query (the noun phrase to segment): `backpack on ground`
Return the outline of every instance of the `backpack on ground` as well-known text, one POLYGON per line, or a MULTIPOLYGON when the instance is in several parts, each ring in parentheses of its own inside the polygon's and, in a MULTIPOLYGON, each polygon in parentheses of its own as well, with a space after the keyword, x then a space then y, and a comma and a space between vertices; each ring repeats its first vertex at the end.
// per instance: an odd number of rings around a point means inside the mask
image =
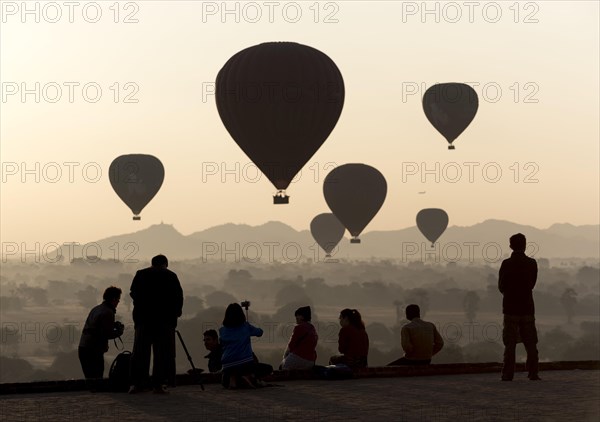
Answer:
POLYGON ((127 392, 130 385, 129 375, 131 362, 131 351, 124 351, 117 355, 112 364, 109 371, 109 389, 116 392, 127 392))
POLYGON ((325 366, 315 365, 314 370, 319 378, 324 379, 330 380, 334 380, 349 379, 354 378, 354 373, 351 368, 344 364, 339 364, 335 365, 331 365, 325 366))

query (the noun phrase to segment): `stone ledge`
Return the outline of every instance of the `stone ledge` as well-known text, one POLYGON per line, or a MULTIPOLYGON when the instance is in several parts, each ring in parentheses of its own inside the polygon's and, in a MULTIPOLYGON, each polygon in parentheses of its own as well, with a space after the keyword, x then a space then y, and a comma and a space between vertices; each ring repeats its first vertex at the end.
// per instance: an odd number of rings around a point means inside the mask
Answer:
MULTIPOLYGON (((494 362, 484 363, 437 364, 418 366, 394 366, 362 368, 356 371, 354 378, 412 377, 417 376, 449 375, 466 374, 499 373, 503 363, 494 362)), ((0 384, 0 395, 82 391, 87 390, 85 380, 62 380, 60 381, 44 381, 24 383, 8 383, 0 384)), ((600 360, 593 361, 572 361, 540 362, 539 367, 540 371, 565 370, 600 370, 600 360)), ((314 379, 319 379, 317 375, 311 370, 303 371, 276 371, 264 380, 268 382, 314 379)), ((189 374, 178 374, 176 379, 177 385, 192 385, 198 383, 189 374)), ((220 383, 220 374, 205 373, 201 375, 203 383, 208 384, 220 383)), ((517 363, 516 372, 522 372, 526 371, 524 363, 517 363)))

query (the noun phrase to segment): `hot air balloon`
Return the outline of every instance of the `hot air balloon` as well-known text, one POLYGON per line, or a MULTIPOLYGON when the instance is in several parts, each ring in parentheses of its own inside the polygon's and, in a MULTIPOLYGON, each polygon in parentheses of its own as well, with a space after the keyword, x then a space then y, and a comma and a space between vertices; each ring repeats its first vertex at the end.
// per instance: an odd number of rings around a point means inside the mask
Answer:
POLYGON ((234 140, 244 152, 268 178, 278 191, 274 198, 274 203, 289 203, 289 198, 285 192, 292 180, 328 137, 336 125, 343 107, 345 91, 342 76, 334 62, 322 52, 306 45, 290 42, 269 42, 246 48, 230 58, 219 72, 216 79, 215 95, 218 112, 225 127, 234 140))
POLYGON ((469 125, 476 115, 478 108, 478 96, 474 89, 468 85, 460 83, 443 83, 431 86, 425 93, 422 101, 425 114, 430 123, 444 136, 449 144, 448 149, 456 149, 452 143, 469 125))
POLYGON ((436 208, 429 208, 419 211, 416 217, 417 226, 423 235, 432 243, 432 248, 436 241, 445 231, 448 225, 449 219, 448 215, 444 210, 436 208))
POLYGON ((151 155, 137 154, 130 154, 117 157, 111 164, 109 170, 109 177, 111 185, 117 194, 126 205, 130 208, 134 215, 132 220, 141 220, 139 215, 144 207, 149 203, 159 190, 164 180, 164 168, 160 160, 151 155))
POLYGON ((326 202, 333 213, 338 219, 349 231, 352 236, 351 243, 360 243, 359 235, 378 212, 384 202, 387 191, 387 184, 385 178, 376 168, 363 164, 346 164, 335 168, 329 173, 324 181, 323 189, 326 202))
POLYGON ((346 229, 333 213, 322 213, 313 218, 310 225, 311 234, 317 243, 326 253, 326 258, 331 257, 331 253, 343 237, 346 229))

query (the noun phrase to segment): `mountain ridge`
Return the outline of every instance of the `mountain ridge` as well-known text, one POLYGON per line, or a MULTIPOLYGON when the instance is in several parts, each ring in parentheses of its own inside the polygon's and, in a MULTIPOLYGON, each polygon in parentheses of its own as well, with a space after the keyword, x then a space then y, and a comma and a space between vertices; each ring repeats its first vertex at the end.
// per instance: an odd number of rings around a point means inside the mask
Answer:
MULTIPOLYGON (((455 260, 459 255, 462 260, 483 259, 494 262, 509 255, 508 239, 513 233, 522 232, 527 236, 530 246, 527 253, 535 257, 558 258, 594 258, 600 256, 600 225, 589 225, 577 226, 567 223, 556 223, 545 229, 498 219, 488 219, 470 226, 449 226, 433 248, 415 226, 392 230, 369 231, 361 235, 362 242, 358 245, 350 245, 348 236, 342 239, 336 252, 337 256, 350 259, 370 258, 414 260, 437 254, 439 260, 455 260), (489 257, 494 252, 494 261, 489 257)), ((90 243, 97 244, 104 258, 116 258, 121 261, 124 256, 133 256, 137 259, 147 259, 161 252, 173 260, 204 258, 209 259, 218 259, 235 262, 271 259, 293 261, 297 255, 318 261, 324 259, 324 254, 316 245, 309 230, 297 230, 281 221, 271 220, 258 225, 227 223, 211 227, 185 235, 178 231, 173 224, 164 223, 156 224, 134 232, 109 236, 90 243)), ((84 257, 82 247, 74 251, 74 257, 84 257)))

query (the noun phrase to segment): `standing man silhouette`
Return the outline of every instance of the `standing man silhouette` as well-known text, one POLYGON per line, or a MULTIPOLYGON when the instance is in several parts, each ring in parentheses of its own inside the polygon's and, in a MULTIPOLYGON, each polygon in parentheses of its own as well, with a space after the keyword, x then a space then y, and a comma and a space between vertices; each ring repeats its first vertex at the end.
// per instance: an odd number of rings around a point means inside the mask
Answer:
POLYGON ((133 317, 135 332, 131 366, 131 376, 132 384, 128 393, 136 393, 142 391, 149 378, 150 355, 151 347, 154 355, 153 361, 152 380, 154 393, 161 394, 169 393, 165 390, 164 385, 173 380, 175 353, 175 329, 177 325, 177 319, 182 315, 183 299, 183 293, 180 283, 176 274, 168 269, 168 261, 165 255, 156 255, 151 262, 152 266, 138 271, 132 282, 130 295, 133 300, 133 317))
POLYGON ((502 381, 512 381, 515 369, 515 350, 519 335, 525 347, 527 354, 526 366, 528 371, 528 379, 533 380, 540 380, 538 373, 538 354, 537 345, 538 339, 534 316, 535 312, 532 291, 537 281, 537 264, 536 260, 525 255, 526 243, 526 238, 521 232, 510 237, 510 247, 513 251, 510 258, 504 260, 500 266, 498 287, 503 296, 503 308, 504 320, 503 324, 504 362, 502 370, 502 381))

